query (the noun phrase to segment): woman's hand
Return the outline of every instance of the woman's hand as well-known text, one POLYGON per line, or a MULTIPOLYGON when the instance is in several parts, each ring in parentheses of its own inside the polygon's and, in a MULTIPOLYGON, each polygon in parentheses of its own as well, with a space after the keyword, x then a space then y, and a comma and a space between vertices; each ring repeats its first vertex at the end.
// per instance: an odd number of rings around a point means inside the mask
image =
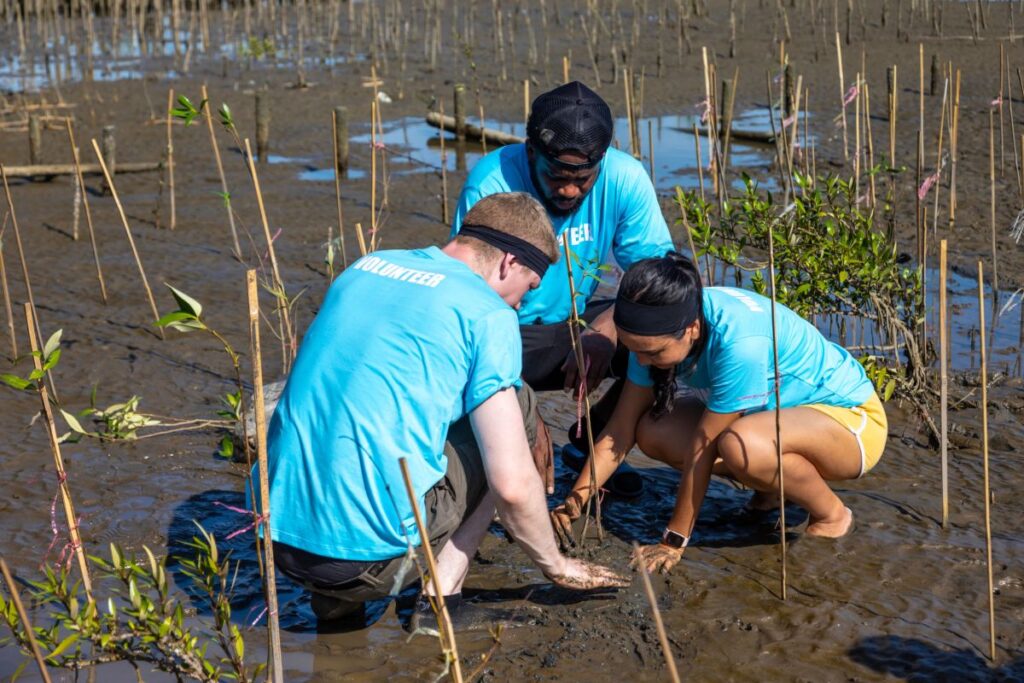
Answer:
POLYGON ((571 491, 564 503, 551 510, 550 515, 553 528, 560 545, 563 549, 574 545, 572 534, 572 524, 582 515, 583 498, 577 491, 571 491))
POLYGON ((679 562, 683 554, 683 548, 675 548, 659 543, 654 545, 638 546, 629 566, 635 570, 639 570, 642 566, 646 567, 647 572, 652 573, 656 572, 667 573, 679 562))

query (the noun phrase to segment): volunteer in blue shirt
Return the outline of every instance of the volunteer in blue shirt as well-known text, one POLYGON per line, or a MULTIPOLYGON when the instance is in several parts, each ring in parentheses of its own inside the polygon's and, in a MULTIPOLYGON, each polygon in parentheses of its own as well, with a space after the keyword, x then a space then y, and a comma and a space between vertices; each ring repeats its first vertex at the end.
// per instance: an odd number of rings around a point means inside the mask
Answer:
MULTIPOLYGON (((313 592, 312 607, 322 621, 357 614, 365 601, 389 595, 418 578, 406 556, 420 541, 398 461, 406 457, 412 482, 438 561, 438 574, 455 624, 472 621, 473 605, 461 602, 461 588, 472 558, 498 508, 504 526, 551 581, 574 588, 616 585, 622 580, 607 569, 563 556, 558 550, 548 516, 543 486, 532 459, 523 417, 536 410, 529 388, 517 393, 521 368, 515 308, 555 259, 557 249, 542 207, 528 195, 517 193, 491 196, 467 214, 464 232, 442 248, 376 252, 357 261, 334 282, 304 338, 268 432, 271 528, 278 568, 313 592)), ((428 602, 421 597, 412 618, 432 615, 428 602)))
MULTIPOLYGON (((506 146, 483 157, 471 171, 462 190, 453 223, 452 236, 458 233, 469 210, 482 198, 498 192, 519 191, 530 193, 545 205, 558 239, 567 234, 570 248, 577 309, 588 325, 580 340, 589 363, 586 386, 593 391, 608 374, 624 377, 627 354, 618 341, 612 318, 611 301, 591 302, 606 257, 611 254, 624 270, 640 259, 662 255, 672 249, 672 241, 652 184, 640 161, 612 147, 613 118, 605 101, 581 82, 572 82, 540 95, 533 102, 527 125, 527 143, 506 146)), ((523 379, 535 390, 575 389, 580 385, 567 322, 571 313, 570 290, 564 262, 560 260, 548 272, 537 289, 526 294, 519 311, 523 348, 523 379)), ((595 428, 604 422, 622 383, 593 409, 595 428)))
MULTIPOLYGON (((702 288, 699 273, 691 261, 676 252, 660 258, 641 261, 625 274, 617 296, 615 319, 621 341, 630 349, 628 380, 607 427, 595 445, 596 482, 600 486, 635 443, 650 456, 678 469, 682 474, 674 510, 659 544, 642 547, 638 559, 650 570, 667 571, 677 563, 690 539, 712 473, 732 477, 755 490, 755 506, 764 510, 778 491, 771 301, 751 291, 721 287, 702 288), (693 391, 689 398, 676 397, 677 381, 693 391)), ((888 435, 885 410, 860 364, 843 348, 825 339, 812 325, 781 304, 776 306, 776 319, 781 410, 780 421, 786 498, 809 511, 808 535, 838 537, 850 531, 854 517, 826 482, 861 477, 879 461, 888 435)), ((551 513, 556 527, 563 535, 590 495, 590 469, 586 466, 565 503, 551 513)))

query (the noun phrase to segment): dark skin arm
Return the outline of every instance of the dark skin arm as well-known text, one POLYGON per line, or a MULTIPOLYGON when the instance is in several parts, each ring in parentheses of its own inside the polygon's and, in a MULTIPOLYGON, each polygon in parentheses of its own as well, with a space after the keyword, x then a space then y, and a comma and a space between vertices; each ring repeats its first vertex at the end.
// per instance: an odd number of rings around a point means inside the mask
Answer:
MULTIPOLYGON (((589 361, 586 377, 588 393, 594 391, 609 372, 611 362, 617 346, 617 331, 613 321, 614 305, 595 318, 580 335, 580 343, 585 359, 589 361)), ((576 397, 579 381, 579 373, 575 350, 569 353, 561 369, 565 374, 564 389, 571 389, 576 397)))

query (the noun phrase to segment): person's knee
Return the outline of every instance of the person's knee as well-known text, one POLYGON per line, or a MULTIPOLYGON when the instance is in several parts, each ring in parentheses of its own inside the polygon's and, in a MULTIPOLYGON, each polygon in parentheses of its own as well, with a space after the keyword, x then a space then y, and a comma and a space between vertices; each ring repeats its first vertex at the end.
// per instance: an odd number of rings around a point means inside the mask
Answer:
POLYGON ((717 445, 718 454, 722 459, 729 471, 740 477, 746 476, 757 477, 762 474, 760 466, 770 460, 774 463, 774 441, 740 423, 723 431, 718 438, 717 445))

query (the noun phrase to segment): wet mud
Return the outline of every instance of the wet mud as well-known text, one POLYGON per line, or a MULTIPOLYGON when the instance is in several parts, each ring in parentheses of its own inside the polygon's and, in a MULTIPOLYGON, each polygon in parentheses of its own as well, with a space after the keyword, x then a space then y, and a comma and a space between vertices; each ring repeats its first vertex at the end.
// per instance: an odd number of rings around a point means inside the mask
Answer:
MULTIPOLYGON (((965 10, 948 2, 941 42, 924 25, 908 26, 909 40, 897 39, 891 1, 887 26, 880 25, 881 2, 864 2, 844 52, 848 84, 863 60, 871 87, 876 160, 886 145, 885 68, 900 65, 898 163, 914 167, 918 42, 963 70, 958 224, 950 230, 941 215, 936 236, 949 239, 960 301, 953 329, 955 380, 951 383, 950 529, 941 529, 940 462, 913 410, 894 402, 887 405, 891 435, 882 461, 867 477, 835 486, 855 516, 855 532, 834 542, 802 535, 803 511, 788 508, 788 599, 781 601, 779 539, 775 514, 753 519, 742 510, 749 493, 715 478, 690 547, 674 572, 653 581, 680 673, 686 680, 1024 681, 1024 528, 1019 305, 997 319, 990 363, 992 527, 998 657, 989 663, 977 348, 973 282, 979 258, 989 264, 988 108, 998 92, 998 37, 1006 33, 1003 3, 991 3, 989 29, 978 42, 954 38, 971 34, 965 10)), ((208 82, 213 102, 229 102, 243 136, 253 137, 253 92, 267 86, 271 103, 271 159, 257 168, 283 278, 296 304, 297 329, 308 326, 328 284, 325 242, 337 236, 331 148, 331 109, 348 106, 353 140, 350 175, 342 182, 347 259, 356 254, 354 224, 371 225, 369 61, 357 59, 307 68, 308 88, 295 88, 295 70, 259 61, 197 58, 188 74, 169 74, 168 59, 141 65, 141 79, 64 83, 59 93, 72 107, 84 159, 103 125, 116 125, 118 161, 158 161, 164 147, 164 125, 157 125, 168 86, 198 101, 199 86, 208 82)), ((213 338, 192 333, 159 338, 116 209, 95 175, 86 179, 110 301, 100 302, 87 238, 70 240, 74 186, 65 175, 42 183, 12 179, 11 187, 43 334, 63 328, 62 357, 54 376, 61 404, 73 412, 88 407, 94 384, 100 407, 139 395, 141 411, 171 418, 211 417, 233 385, 231 363, 213 338)), ((226 506, 241 507, 244 467, 216 457, 221 432, 212 429, 123 442, 86 441, 63 448, 86 548, 101 555, 112 541, 134 552, 180 553, 200 522, 241 562, 233 603, 236 622, 246 627, 253 661, 263 656, 263 602, 249 533, 226 538, 249 522, 226 506)), ((495 527, 472 567, 466 590, 531 622, 493 636, 484 630, 459 635, 464 671, 473 671, 488 652, 484 680, 665 680, 663 659, 640 581, 620 591, 581 595, 554 588, 495 527)), ((591 78, 581 31, 551 27, 551 66, 527 68, 522 43, 505 82, 492 55, 475 54, 474 68, 448 44, 435 71, 412 46, 404 80, 393 63, 378 86, 394 101, 381 106, 391 179, 376 189, 383 249, 444 242, 438 137, 418 124, 434 97, 450 100, 452 83, 464 80, 485 106, 487 125, 522 132, 522 78, 532 77, 534 95, 561 78, 555 60, 572 47, 572 75, 591 78)), ((248 348, 243 265, 234 259, 205 124, 175 127, 177 228, 167 230, 168 204, 156 173, 119 175, 115 180, 161 313, 174 307, 164 281, 202 301, 206 321, 241 351, 248 348)), ((736 110, 756 112, 767 104, 763 71, 777 62, 783 27, 771 2, 742 5, 735 57, 729 57, 728 3, 711 3, 711 16, 689 22, 694 51, 677 63, 675 35, 665 27, 663 72, 658 76, 656 40, 641 40, 635 66, 646 68, 643 114, 656 137, 657 185, 669 224, 677 215, 670 198, 675 183, 696 187, 692 139, 671 130, 691 127, 703 92, 700 45, 708 45, 723 78, 740 69, 736 110)), ((285 578, 279 584, 287 681, 433 680, 441 670, 436 640, 402 631, 402 605, 378 605, 373 626, 352 632, 318 633, 307 595, 285 578)), ((5 495, 0 498, 0 550, 17 574, 29 577, 61 554, 51 525, 64 526, 53 506, 57 483, 34 395, 0 392, 0 449, 5 495)), ((843 171, 834 39, 790 8, 789 58, 810 89, 809 128, 815 139, 818 170, 843 171)), ((670 514, 678 476, 635 452, 629 460, 642 474, 646 489, 636 501, 605 499, 605 543, 590 541, 582 553, 626 572, 631 542, 654 543, 670 514)), ((1005 170, 997 178, 997 244, 1000 298, 988 312, 988 324, 1023 283, 1024 251, 1008 235, 1020 203, 1007 134, 1005 170)), ((266 258, 256 202, 238 151, 224 135, 219 139, 248 262, 266 258)), ((896 177, 899 250, 915 253, 913 170, 896 177)), ((558 444, 575 418, 575 405, 562 395, 543 395, 542 409, 558 444)), ((449 208, 480 150, 447 148, 449 208)), ((770 152, 751 146, 736 162, 768 187, 777 181, 770 152)), ((24 131, 0 130, 0 161, 9 166, 29 163, 24 131)), ((15 304, 27 299, 9 224, 2 249, 15 304)), ((926 166, 933 168, 941 91, 926 98, 926 166)), ((43 137, 43 162, 71 161, 63 132, 47 130, 43 137)), ((264 327, 264 372, 269 380, 280 376, 281 355, 269 327, 264 327)), ((135 681, 132 669, 117 664, 94 672, 96 681, 135 681)), ((10 677, 23 657, 10 646, 0 648, 0 681, 10 677)), ((618 117, 625 113, 622 83, 600 88, 618 117)), ((560 463, 554 502, 560 502, 575 475, 560 463)), ((1013 89, 1016 132, 1024 131, 1024 95, 1013 89)), ((7 95, 7 108, 57 94, 7 95)), ((15 316, 19 354, 29 345, 21 316, 15 316)), ((1011 70, 1020 64, 1019 43, 1009 48, 1011 70)), ((610 58, 600 62, 605 82, 612 78, 610 58)), ((172 564, 174 580, 185 591, 188 582, 172 564)), ((164 674, 143 672, 146 681, 172 680, 164 674)), ((489 30, 489 12, 480 12, 481 32, 489 30)), ((194 597, 187 601, 202 617, 203 605, 194 597)))

